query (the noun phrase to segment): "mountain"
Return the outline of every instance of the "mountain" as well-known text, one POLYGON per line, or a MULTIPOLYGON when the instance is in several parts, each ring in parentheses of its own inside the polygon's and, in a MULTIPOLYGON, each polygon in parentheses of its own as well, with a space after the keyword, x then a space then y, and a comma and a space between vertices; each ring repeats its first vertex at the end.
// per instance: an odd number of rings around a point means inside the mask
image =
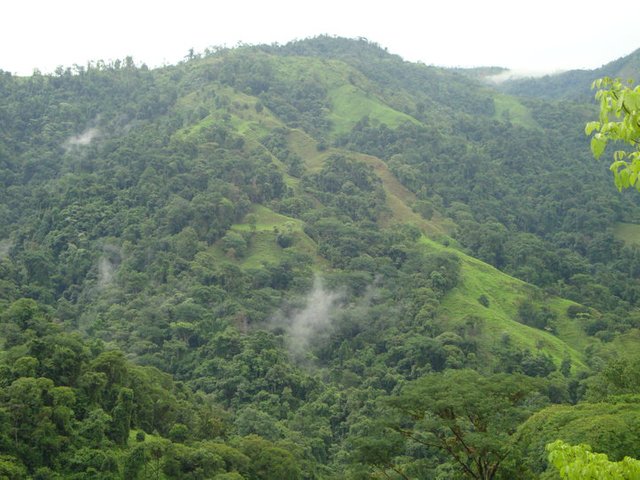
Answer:
MULTIPOLYGON (((504 477, 531 478, 547 469, 544 444, 554 440, 552 426, 535 438, 536 426, 546 411, 587 419, 593 402, 625 403, 608 432, 622 439, 614 445, 604 437, 588 436, 594 448, 614 456, 631 453, 638 436, 627 416, 637 411, 634 352, 640 323, 640 257, 636 246, 620 239, 640 223, 640 203, 634 194, 617 194, 606 167, 593 161, 582 129, 596 111, 565 92, 561 101, 520 97, 486 84, 478 75, 407 62, 371 42, 323 36, 282 45, 245 46, 197 54, 179 64, 152 70, 129 59, 25 77, 0 74, 0 384, 0 472, 9 478, 72 478, 240 478, 460 478, 518 446, 500 469, 504 477), (445 402, 429 421, 406 415, 418 399, 432 398, 420 410, 445 402), (446 449, 462 438, 478 443, 456 456, 446 449), (493 399, 496 408, 475 409, 482 398, 493 399), (437 397, 433 384, 460 397, 437 397), (444 444, 419 442, 428 431, 444 444), (531 440, 531 447, 519 444, 517 435, 531 440)), ((562 427, 573 443, 587 436, 573 423, 563 420, 562 427)))
POLYGON ((501 86, 501 90, 513 95, 548 99, 569 99, 577 101, 589 102, 594 96, 590 86, 595 79, 604 77, 619 78, 626 80, 637 80, 640 63, 640 48, 626 56, 611 62, 595 70, 573 70, 540 78, 529 78, 505 81, 501 86))

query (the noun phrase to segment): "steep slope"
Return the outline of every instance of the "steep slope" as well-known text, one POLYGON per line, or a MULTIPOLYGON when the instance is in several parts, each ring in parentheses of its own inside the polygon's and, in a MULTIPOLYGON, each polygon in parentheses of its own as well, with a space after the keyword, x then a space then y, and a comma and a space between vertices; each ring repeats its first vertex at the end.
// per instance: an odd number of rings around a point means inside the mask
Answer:
MULTIPOLYGON (((517 305, 534 295, 535 288, 508 276, 488 265, 459 252, 462 262, 461 278, 455 288, 447 296, 442 306, 442 330, 451 330, 460 326, 471 317, 483 319, 484 327, 481 335, 485 356, 484 361, 491 362, 491 350, 499 337, 508 336, 515 346, 533 351, 540 350, 550 354, 558 366, 563 358, 571 358, 576 365, 584 368, 582 351, 589 341, 576 320, 566 319, 566 308, 573 303, 554 298, 543 299, 544 303, 553 305, 552 309, 559 319, 556 327, 561 333, 559 338, 547 332, 517 323, 517 305), (491 301, 491 308, 480 308, 477 299, 483 294, 491 301), (568 341, 562 341, 565 333, 568 341)), ((454 229, 450 220, 426 220, 412 210, 409 205, 416 200, 416 196, 402 186, 380 159, 371 156, 352 153, 352 157, 369 165, 381 180, 386 193, 387 213, 381 217, 381 225, 386 226, 401 223, 408 223, 418 226, 426 235, 444 238, 445 228, 454 229)), ((293 132, 290 141, 295 145, 294 151, 303 157, 308 167, 313 171, 321 168, 323 158, 340 151, 332 149, 321 153, 314 150, 311 138, 299 132, 293 132)), ((430 251, 450 250, 424 237, 423 241, 430 251)))
MULTIPOLYGON (((428 216, 417 213, 426 196, 403 185, 392 172, 404 172, 411 167, 387 153, 401 131, 420 130, 436 127, 441 131, 456 132, 458 120, 467 121, 471 112, 494 122, 505 119, 537 133, 540 128, 531 110, 504 94, 492 96, 483 86, 455 73, 406 63, 366 43, 320 38, 279 48, 239 49, 157 72, 160 79, 178 79, 176 101, 164 112, 150 118, 149 127, 161 119, 182 118, 182 124, 170 134, 169 144, 195 158, 203 173, 221 166, 206 165, 223 151, 229 152, 216 175, 221 181, 243 186, 245 198, 231 191, 212 201, 220 206, 230 200, 229 209, 237 212, 215 231, 197 219, 199 194, 173 192, 174 206, 163 207, 167 212, 182 203, 193 211, 193 220, 187 223, 177 217, 170 219, 169 232, 181 238, 172 240, 178 250, 188 235, 196 235, 186 253, 188 260, 198 255, 246 268, 280 264, 293 252, 306 256, 317 271, 338 265, 317 253, 322 236, 306 234, 304 213, 315 202, 325 202, 310 191, 307 176, 323 175, 327 160, 340 154, 368 166, 379 180, 384 207, 374 215, 379 226, 392 230, 396 225, 413 224, 425 234, 442 240, 460 228, 436 206, 428 216), (374 150, 358 151, 354 135, 369 130, 391 136, 376 156, 374 150), (234 155, 266 162, 257 175, 248 173, 250 162, 230 176, 234 155), (300 211, 283 208, 287 197, 309 203, 300 211), (444 85, 456 95, 447 98, 444 85)), ((481 263, 462 260, 462 283, 444 298, 439 329, 448 331, 474 312, 479 295, 499 299, 501 291, 520 292, 475 313, 486 320, 489 332, 512 331, 516 348, 545 351, 559 364, 564 354, 556 338, 545 342, 549 333, 530 334, 517 320, 517 306, 530 296, 524 284, 515 288, 511 278, 495 270, 488 278, 481 263), (491 290, 479 291, 479 284, 492 285, 491 290)), ((561 339, 564 330, 574 332, 567 350, 576 362, 582 361, 574 347, 583 348, 587 343, 575 327, 556 327, 561 339)), ((562 310, 570 305, 546 298, 543 303, 557 304, 554 313, 560 325, 569 325, 562 310)), ((456 138, 462 150, 475 149, 471 142, 456 138)), ((485 355, 491 350, 488 334, 485 340, 485 355)), ((436 145, 442 140, 436 139, 429 144, 436 145)))
MULTIPOLYGON (((485 374, 523 374, 539 389, 526 406, 532 411, 550 402, 579 401, 581 379, 613 356, 617 347, 637 345, 640 255, 613 239, 615 224, 640 218, 637 199, 616 197, 606 173, 584 160, 589 154, 577 127, 591 112, 580 106, 526 100, 495 91, 462 73, 409 63, 366 41, 321 37, 285 45, 222 49, 177 65, 151 70, 125 62, 48 76, 0 77, 0 317, 3 348, 0 385, 9 386, 36 373, 50 375, 54 361, 40 354, 42 327, 29 312, 43 311, 48 322, 87 338, 94 357, 104 350, 121 349, 131 362, 168 373, 177 380, 168 403, 201 402, 203 419, 195 419, 159 401, 153 412, 177 411, 161 432, 173 445, 152 433, 157 424, 132 415, 126 427, 105 437, 106 448, 118 448, 108 438, 127 444, 126 432, 145 432, 156 448, 109 460, 114 471, 141 454, 139 466, 155 464, 167 478, 180 478, 192 463, 211 461, 220 473, 251 478, 346 478, 362 466, 352 447, 368 434, 380 399, 401 392, 406 383, 448 369, 475 369, 485 374), (23 308, 25 297, 40 306, 23 308)), ((0 447, 29 472, 56 467, 65 475, 94 468, 76 444, 51 454, 55 459, 29 458, 7 438, 0 436, 0 447)), ((440 454, 407 449, 400 457, 429 461, 422 474, 429 478, 446 460, 440 454)), ((101 405, 104 415, 122 415, 128 396, 113 389, 101 405)), ((93 418, 80 393, 81 403, 67 405, 81 424, 93 418)), ((52 358, 66 358, 67 350, 52 348, 52 358)))
MULTIPOLYGON (((500 361, 499 356, 492 358, 492 354, 496 354, 500 343, 508 344, 534 352, 545 352, 559 365, 564 358, 569 358, 578 370, 586 368, 584 361, 584 348, 591 343, 595 343, 593 339, 589 339, 582 329, 579 320, 567 318, 567 308, 574 303, 555 297, 548 297, 534 287, 501 272, 493 267, 466 255, 458 253, 462 261, 460 279, 457 285, 445 298, 441 306, 440 317, 442 322, 451 322, 445 329, 462 328, 466 322, 476 322, 477 334, 484 349, 482 362, 500 361), (523 324, 518 314, 518 306, 533 299, 537 303, 547 306, 556 316, 553 326, 546 329, 537 328, 523 324), (488 300, 485 307, 478 299, 483 296, 488 300)), ((424 243, 431 249, 441 250, 446 248, 424 238, 424 243)))

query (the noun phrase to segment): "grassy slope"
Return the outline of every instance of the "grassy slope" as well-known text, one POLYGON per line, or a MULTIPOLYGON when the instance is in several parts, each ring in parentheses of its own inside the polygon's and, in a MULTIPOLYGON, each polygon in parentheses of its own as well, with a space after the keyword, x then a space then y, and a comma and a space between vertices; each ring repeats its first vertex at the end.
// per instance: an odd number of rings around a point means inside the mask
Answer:
POLYGON ((566 356, 570 356, 575 367, 584 368, 582 350, 592 341, 584 333, 577 322, 566 317, 566 309, 572 302, 557 298, 551 298, 542 302, 553 310, 557 316, 557 335, 516 322, 518 303, 532 296, 536 292, 536 288, 522 281, 512 277, 479 260, 423 237, 422 242, 430 250, 455 252, 461 260, 461 277, 458 284, 444 299, 438 315, 441 322, 446 323, 449 327, 461 324, 471 315, 483 319, 482 326, 478 339, 485 356, 484 361, 489 360, 487 355, 507 334, 512 344, 520 348, 526 348, 533 352, 542 351, 548 353, 558 365, 566 356), (491 301, 488 308, 482 306, 478 301, 479 295, 484 295, 491 301))
POLYGON ((338 136, 348 133, 356 123, 366 116, 375 124, 376 122, 383 123, 391 128, 395 128, 407 122, 417 123, 417 120, 407 114, 397 111, 386 105, 379 99, 371 96, 353 85, 347 84, 331 89, 329 93, 329 97, 332 104, 332 108, 329 118, 331 120, 333 128, 333 136, 338 136))
POLYGON ((418 226, 426 234, 432 236, 440 236, 445 235, 451 231, 454 226, 451 221, 436 214, 430 221, 425 219, 410 208, 410 205, 416 200, 415 195, 403 186, 391 172, 383 161, 376 157, 362 154, 351 154, 357 159, 371 166, 376 174, 382 181, 386 196, 387 202, 387 212, 383 212, 380 222, 383 227, 387 227, 395 224, 410 223, 418 226))
POLYGON ((629 245, 640 245, 640 225, 631 223, 625 223, 620 222, 616 226, 614 230, 614 234, 616 238, 624 242, 629 245))
MULTIPOLYGON (((515 346, 533 351, 545 351, 559 364, 568 355, 574 366, 579 369, 584 368, 582 351, 590 343, 596 341, 587 337, 577 322, 566 317, 566 309, 572 302, 558 298, 550 298, 543 302, 557 314, 557 335, 524 325, 516 321, 518 304, 533 295, 536 288, 505 274, 487 264, 449 247, 448 251, 455 251, 462 260, 461 283, 444 299, 439 317, 449 327, 464 322, 465 318, 473 315, 484 320, 479 340, 486 357, 480 360, 489 360, 491 349, 507 334, 515 346), (477 300, 482 293, 490 299, 489 309, 481 306, 477 300)), ((289 137, 291 148, 304 159, 309 170, 320 170, 324 159, 333 153, 346 153, 370 165, 382 180, 387 197, 387 212, 381 220, 382 227, 399 223, 411 223, 417 225, 427 236, 438 237, 451 231, 452 225, 445 220, 436 216, 433 220, 427 221, 412 211, 409 206, 416 198, 393 175, 382 160, 369 155, 330 149, 320 153, 315 149, 316 142, 302 131, 292 131, 289 137)), ((515 110, 523 123, 528 123, 527 112, 522 105, 506 104, 513 117, 515 110)), ((443 250, 448 248, 425 237, 423 241, 426 247, 433 250, 443 250)))
MULTIPOLYGON (((261 205, 255 205, 250 212, 255 215, 258 221, 255 226, 255 235, 251 243, 249 253, 241 262, 244 267, 258 266, 265 262, 270 263, 278 261, 282 255, 283 249, 276 244, 277 232, 291 232, 294 237, 294 243, 291 249, 298 252, 310 255, 318 265, 325 265, 324 259, 317 256, 315 243, 303 230, 303 222, 299 220, 277 213, 261 205)), ((253 231, 252 226, 245 222, 233 225, 232 230, 240 232, 253 231)))
POLYGON ((495 112, 494 118, 499 119, 508 119, 514 124, 527 128, 539 129, 540 127, 531 115, 528 109, 517 100, 516 97, 505 94, 495 94, 494 98, 495 112))
POLYGON ((306 168, 311 172, 320 170, 325 159, 332 154, 340 153, 348 155, 371 166, 378 177, 382 180, 387 199, 387 212, 383 213, 380 224, 385 227, 400 223, 412 223, 418 226, 428 235, 443 235, 449 232, 453 226, 449 220, 437 215, 431 220, 425 220, 408 206, 415 201, 415 195, 404 187, 389 170, 386 164, 377 157, 338 149, 331 149, 321 152, 317 152, 315 140, 302 131, 298 130, 292 130, 289 136, 289 143, 292 151, 304 159, 306 168))
MULTIPOLYGON (((217 85, 183 97, 179 100, 177 108, 186 113, 198 107, 203 107, 209 111, 208 115, 199 121, 183 128, 175 134, 181 140, 196 139, 202 135, 205 130, 213 126, 225 126, 230 127, 245 139, 245 151, 261 150, 270 156, 272 160, 281 170, 286 184, 291 187, 296 187, 299 183, 299 179, 293 177, 288 174, 284 165, 280 160, 272 155, 260 142, 260 138, 269 133, 273 128, 286 127, 283 123, 265 107, 259 113, 255 106, 260 102, 257 98, 234 90, 230 88, 217 85), (229 105, 224 108, 216 108, 215 97, 223 97, 229 105)), ((211 149, 215 150, 214 144, 211 149)), ((205 149, 208 144, 204 144, 205 149)))
MULTIPOLYGON (((462 260, 461 279, 458 286, 445 297, 438 316, 450 329, 472 315, 482 319, 483 326, 478 338, 481 348, 481 361, 489 361, 492 348, 507 334, 514 346, 549 353, 557 364, 568 355, 576 368, 584 368, 582 351, 590 343, 596 341, 587 337, 577 323, 568 319, 565 312, 571 302, 557 298, 545 299, 544 304, 552 308, 558 318, 556 335, 516 322, 518 303, 535 293, 535 288, 461 252, 423 237, 424 247, 434 251, 447 249, 455 252, 462 260), (476 299, 483 294, 491 301, 488 308, 481 306, 476 299)), ((373 121, 396 127, 407 121, 416 122, 413 118, 390 107, 370 89, 367 80, 341 62, 288 57, 276 59, 277 74, 303 78, 311 76, 327 87, 332 107, 329 116, 334 125, 332 136, 345 133, 366 115, 373 121)), ((292 129, 288 138, 290 149, 302 158, 308 171, 318 171, 329 154, 345 153, 371 166, 382 181, 387 197, 387 212, 381 217, 381 226, 386 227, 398 223, 413 223, 430 237, 444 237, 454 227, 449 220, 436 216, 428 222, 409 208, 415 197, 394 176, 383 161, 373 156, 336 149, 317 151, 317 141, 302 130, 292 129)), ((279 214, 261 205, 255 205, 251 211, 258 219, 254 229, 247 221, 232 226, 232 230, 239 232, 253 232, 247 255, 241 259, 228 259, 218 244, 210 249, 217 257, 249 268, 281 260, 284 251, 276 243, 277 231, 290 230, 296 241, 291 249, 311 255, 319 269, 327 269, 326 262, 316 255, 316 244, 302 231, 302 221, 279 214)), ((228 99, 230 107, 226 112, 216 108, 211 96, 204 93, 183 98, 180 105, 188 110, 203 104, 211 113, 194 125, 183 129, 182 134, 188 137, 215 123, 226 123, 244 137, 247 149, 262 148, 258 139, 271 129, 284 124, 265 108, 261 113, 255 110, 256 98, 225 88, 218 88, 216 93, 228 99)), ((537 127, 525 107, 512 97, 501 94, 496 100, 496 115, 508 114, 514 123, 533 128, 537 127)), ((285 174, 285 179, 290 186, 297 189, 300 181, 285 174)), ((274 157, 274 161, 285 173, 285 167, 274 157)))
MULTIPOLYGON (((297 188, 300 179, 292 177, 286 173, 286 168, 280 160, 269 153, 258 140, 273 128, 284 127, 283 123, 265 107, 259 113, 255 108, 259 99, 220 85, 214 87, 215 95, 206 90, 190 94, 180 99, 176 108, 186 113, 198 107, 203 107, 210 113, 200 120, 179 130, 176 135, 181 140, 198 139, 208 127, 225 125, 243 137, 246 151, 260 150, 271 156, 272 161, 279 167, 288 186, 297 188), (215 98, 224 98, 227 104, 226 108, 216 108, 215 98)), ((294 244, 291 250, 310 255, 319 266, 325 265, 324 260, 316 255, 316 243, 302 231, 302 221, 279 214, 261 205, 253 205, 251 212, 258 218, 254 228, 246 221, 233 225, 230 230, 238 232, 251 233, 247 254, 242 258, 236 259, 226 256, 219 243, 210 247, 210 253, 220 260, 234 263, 247 268, 257 267, 265 263, 276 263, 283 258, 283 249, 276 244, 277 231, 290 231, 294 237, 294 244)), ((210 145, 211 149, 215 151, 215 145, 210 145)))
POLYGON ((330 106, 328 117, 332 124, 331 138, 335 138, 350 131, 352 127, 367 115, 372 123, 384 123, 393 129, 407 122, 417 123, 416 119, 389 106, 385 101, 382 94, 374 84, 357 70, 342 61, 293 56, 291 57, 280 57, 273 59, 277 74, 289 79, 298 78, 302 81, 310 78, 320 83, 327 89, 330 106))
POLYGON ((210 253, 220 260, 234 263, 245 268, 251 268, 258 267, 264 264, 271 264, 276 263, 283 259, 284 249, 278 245, 276 239, 279 232, 290 232, 294 238, 294 243, 288 250, 309 255, 314 261, 316 266, 321 269, 326 268, 326 261, 316 254, 317 245, 303 230, 303 222, 294 218, 279 214, 262 205, 253 205, 249 213, 242 222, 231 226, 231 230, 240 233, 249 234, 251 238, 248 244, 247 254, 241 258, 231 258, 226 256, 219 242, 210 248, 210 253), (253 226, 249 222, 249 214, 254 214, 257 221, 253 226))

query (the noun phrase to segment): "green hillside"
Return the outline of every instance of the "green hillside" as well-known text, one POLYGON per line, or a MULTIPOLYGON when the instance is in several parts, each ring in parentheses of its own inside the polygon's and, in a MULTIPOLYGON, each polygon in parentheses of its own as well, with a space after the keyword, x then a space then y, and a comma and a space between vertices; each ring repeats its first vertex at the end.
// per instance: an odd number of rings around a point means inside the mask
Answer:
POLYGON ((624 242, 629 245, 634 246, 640 244, 640 225, 632 223, 625 223, 621 222, 616 225, 614 229, 614 234, 616 238, 624 242))
POLYGON ((338 135, 348 133, 363 117, 367 117, 372 121, 379 124, 384 124, 392 128, 396 128, 407 122, 415 122, 415 119, 404 113, 393 110, 380 101, 369 97, 368 95, 352 85, 343 85, 334 89, 329 92, 329 98, 331 102, 331 112, 328 117, 332 124, 333 134, 338 135))
POLYGON ((640 333, 640 257, 634 237, 640 206, 637 195, 618 195, 605 166, 593 162, 582 131, 593 110, 565 95, 562 102, 520 97, 488 87, 482 76, 496 69, 449 70, 407 62, 368 41, 321 36, 288 44, 217 49, 156 70, 121 60, 24 78, 0 73, 0 478, 262 479, 473 478, 480 465, 495 465, 496 478, 533 478, 545 471, 544 444, 556 439, 544 416, 557 417, 565 442, 605 441, 579 426, 605 414, 592 402, 615 403, 607 435, 620 438, 614 454, 635 455, 638 431, 622 433, 636 407, 638 364, 633 358, 640 333))
POLYGON ((594 70, 574 70, 545 76, 541 78, 530 78, 511 80, 503 83, 500 88, 509 93, 526 97, 534 97, 559 100, 569 98, 575 101, 588 102, 592 97, 591 84, 595 79, 605 77, 620 78, 626 81, 637 79, 640 66, 640 50, 637 49, 626 56, 610 62, 594 70))

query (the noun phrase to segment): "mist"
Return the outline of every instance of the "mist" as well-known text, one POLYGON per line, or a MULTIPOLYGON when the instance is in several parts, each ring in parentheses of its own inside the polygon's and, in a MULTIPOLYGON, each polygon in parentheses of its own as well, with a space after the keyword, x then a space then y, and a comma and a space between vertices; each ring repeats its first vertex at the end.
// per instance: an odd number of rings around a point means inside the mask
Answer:
POLYGON ((548 70, 524 69, 509 69, 495 75, 487 76, 485 79, 489 82, 495 84, 500 84, 509 81, 530 78, 540 78, 546 76, 556 75, 564 72, 564 70, 556 70, 552 71, 548 70))
POLYGON ((99 259, 98 268, 98 288, 102 289, 108 286, 112 283, 115 271, 115 267, 107 258, 103 257, 99 259))
POLYGON ((100 133, 98 128, 92 127, 88 128, 78 135, 72 136, 66 140, 65 145, 68 149, 69 148, 80 146, 86 146, 90 144, 100 133))
POLYGON ((98 262, 98 278, 97 287, 101 290, 109 286, 113 282, 114 276, 119 265, 120 264, 122 255, 120 250, 117 246, 111 245, 105 245, 103 248, 104 254, 100 258, 98 262))
POLYGON ((0 258, 5 258, 9 256, 9 253, 13 245, 13 242, 9 239, 2 239, 4 240, 0 240, 0 258))
POLYGON ((313 288, 304 299, 304 307, 290 312, 286 315, 280 314, 272 319, 272 327, 283 329, 285 333, 286 345, 292 357, 297 360, 303 360, 308 358, 309 349, 320 339, 325 338, 333 329, 333 322, 335 315, 342 307, 343 293, 327 290, 324 286, 321 277, 317 276, 314 280, 313 288))

